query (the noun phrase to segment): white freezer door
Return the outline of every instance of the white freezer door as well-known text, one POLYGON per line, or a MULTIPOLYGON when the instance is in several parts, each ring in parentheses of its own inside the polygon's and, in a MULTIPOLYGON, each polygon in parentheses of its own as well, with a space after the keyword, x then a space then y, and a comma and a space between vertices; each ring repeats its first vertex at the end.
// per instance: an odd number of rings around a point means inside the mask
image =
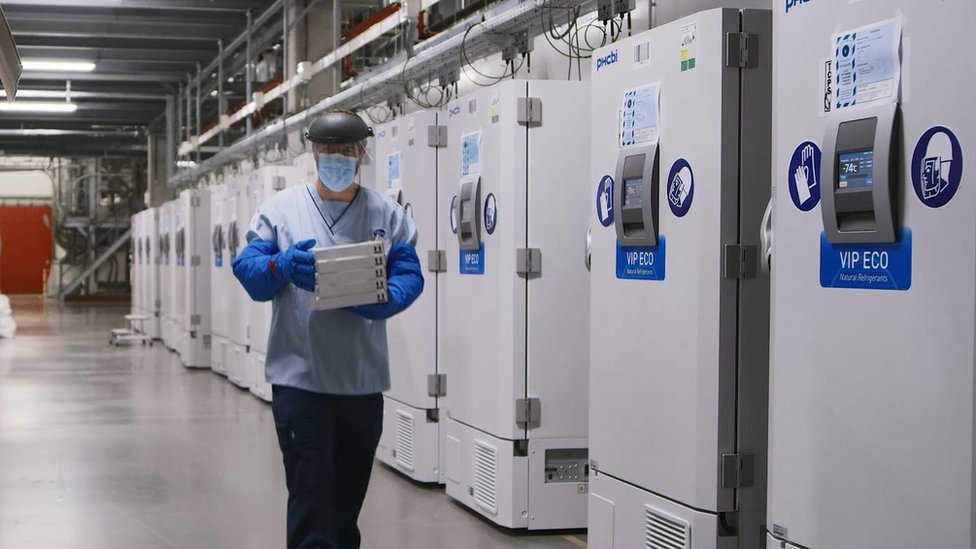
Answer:
MULTIPOLYGON (((251 217, 253 212, 249 209, 250 200, 248 196, 248 175, 243 175, 234 180, 228 191, 227 211, 230 215, 227 231, 231 263, 247 244, 246 235, 251 217)), ((226 294, 227 304, 226 312, 231 323, 229 338, 234 345, 246 346, 248 338, 248 303, 252 301, 238 281, 234 279, 226 294)))
POLYGON ((541 401, 541 416, 538 425, 529 430, 528 438, 584 438, 587 433, 589 348, 589 275, 585 262, 585 242, 592 200, 589 192, 588 177, 590 143, 589 118, 579 107, 589 104, 589 85, 585 83, 554 81, 529 81, 529 96, 542 100, 543 123, 528 130, 528 216, 527 247, 542 250, 542 274, 528 280, 527 333, 527 396, 541 401))
MULTIPOLYGON (((725 33, 739 30, 738 10, 711 10, 662 26, 599 51, 597 57, 615 49, 620 60, 594 72, 592 130, 591 215, 596 216, 595 199, 601 177, 614 174, 620 149, 620 111, 627 91, 657 82, 660 86, 660 138, 659 237, 664 243, 664 280, 625 280, 617 278, 617 236, 614 226, 604 227, 597 218, 592 221, 590 426, 590 458, 597 462, 601 471, 694 508, 715 512, 734 510, 733 490, 720 488, 718 459, 721 454, 735 452, 734 424, 736 281, 723 278, 722 245, 738 242, 738 69, 725 68, 725 33), (671 169, 681 157, 690 164, 694 181, 684 181, 692 202, 684 217, 677 217, 669 207, 668 182, 671 169), (691 25, 695 27, 695 69, 681 71, 681 48, 691 25), (633 56, 649 42, 651 57, 638 67, 633 56)), ((660 243, 654 265, 661 267, 660 243)))
MULTIPOLYGON (((275 189, 275 184, 295 185, 303 181, 303 172, 298 168, 290 166, 266 166, 251 174, 249 181, 249 209, 253 213, 265 202, 273 197, 281 189, 275 189), (284 178, 276 183, 276 178, 284 178)), ((272 302, 257 302, 248 298, 249 343, 252 351, 263 354, 267 352, 268 342, 272 317, 272 302)), ((263 370, 260 377, 263 381, 263 370)))
MULTIPOLYGON (((976 230, 976 181, 971 163, 976 146, 976 111, 973 107, 976 3, 896 0, 818 0, 775 12, 774 172, 779 185, 775 196, 770 417, 769 531, 786 531, 785 538, 796 545, 816 549, 858 547, 973 547, 974 369, 976 230), (911 287, 905 291, 821 287, 820 279, 822 204, 804 213, 796 206, 787 187, 792 155, 807 140, 823 146, 828 117, 823 115, 823 71, 835 35, 891 19, 901 21, 901 93, 899 129, 896 133, 898 226, 911 230, 911 287), (939 125, 953 131, 964 153, 966 165, 929 142, 918 149, 918 179, 927 159, 941 160, 945 180, 954 169, 965 170, 953 200, 938 209, 924 205, 913 185, 913 152, 928 130, 939 125)), ((857 107, 831 112, 857 118, 857 107)))
POLYGON ((501 438, 511 440, 525 438, 525 430, 516 424, 515 400, 525 395, 526 280, 516 274, 515 249, 526 245, 526 157, 527 129, 516 123, 517 98, 526 96, 526 82, 510 81, 453 102, 448 107, 448 146, 443 152, 439 181, 440 207, 448 269, 441 282, 445 285, 440 362, 447 379, 446 407, 450 418, 501 438), (484 248, 484 274, 460 274, 459 242, 451 229, 452 202, 461 189, 461 142, 465 135, 473 146, 479 141, 475 132, 480 132, 480 160, 471 163, 469 181, 481 180, 480 206, 493 194, 497 205, 497 223, 493 234, 489 234, 482 221, 481 235, 484 248), (492 123, 492 111, 497 112, 499 123, 492 123), (480 168, 480 176, 472 172, 480 168))
POLYGON ((409 309, 387 321, 392 389, 386 395, 415 408, 432 409, 437 407, 437 398, 428 395, 428 376, 437 374, 437 299, 439 275, 428 270, 428 251, 438 249, 437 149, 428 146, 427 133, 429 127, 437 124, 437 113, 420 111, 380 127, 376 133, 376 161, 378 165, 375 189, 396 201, 412 216, 418 231, 417 252, 421 262, 425 279, 425 290, 409 309))
POLYGON ((226 313, 226 298, 224 294, 230 289, 226 287, 230 281, 225 278, 231 267, 227 252, 227 240, 225 230, 226 193, 227 185, 220 185, 211 189, 209 230, 210 240, 209 266, 210 272, 210 298, 211 312, 210 319, 211 333, 216 337, 228 337, 230 321, 226 313))

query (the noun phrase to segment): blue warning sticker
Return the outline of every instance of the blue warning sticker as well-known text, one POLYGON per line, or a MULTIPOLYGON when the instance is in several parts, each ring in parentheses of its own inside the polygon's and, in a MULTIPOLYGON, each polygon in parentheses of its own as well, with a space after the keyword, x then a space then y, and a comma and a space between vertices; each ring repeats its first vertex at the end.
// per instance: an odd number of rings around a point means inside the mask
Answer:
POLYGON ((963 172, 963 152, 959 141, 951 130, 942 126, 936 126, 927 130, 919 139, 914 150, 911 166, 911 176, 915 192, 921 202, 928 207, 937 208, 944 206, 953 198, 959 187, 963 172))
POLYGON ((665 279, 666 269, 666 240, 664 235, 659 235, 657 246, 626 247, 616 244, 616 278, 630 280, 644 280, 661 281, 665 279))
POLYGON ((821 161, 822 155, 821 150, 817 144, 810 141, 806 141, 797 146, 792 156, 789 168, 788 179, 788 184, 790 196, 794 204, 800 211, 807 212, 816 207, 820 200, 821 161))
POLYGON ((614 212, 613 203, 614 179, 609 175, 604 175, 598 184, 596 196, 596 211, 598 219, 603 227, 610 227, 614 222, 614 212))
POLYGON ((667 192, 669 206, 673 214, 677 217, 682 217, 686 215, 690 209, 694 195, 694 187, 695 183, 693 170, 689 162, 683 158, 679 158, 672 166, 669 173, 667 192))
POLYGON ((484 225, 487 232, 490 235, 494 234, 497 224, 498 209, 497 208, 497 199, 493 193, 489 193, 485 200, 484 209, 484 225))
POLYGON ((483 242, 477 250, 469 250, 461 249, 459 253, 459 272, 463 275, 485 275, 485 250, 483 242))
POLYGON ((904 291, 910 289, 912 281, 912 234, 910 228, 904 228, 899 235, 897 242, 880 244, 833 244, 827 241, 825 234, 821 232, 820 261, 820 283, 822 287, 879 290, 897 290, 904 291))

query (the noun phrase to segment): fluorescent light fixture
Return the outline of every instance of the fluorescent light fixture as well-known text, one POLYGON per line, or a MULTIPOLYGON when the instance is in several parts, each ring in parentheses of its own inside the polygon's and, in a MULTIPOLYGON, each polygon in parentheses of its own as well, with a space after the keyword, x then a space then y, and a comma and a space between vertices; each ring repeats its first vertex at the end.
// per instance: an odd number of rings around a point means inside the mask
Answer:
MULTIPOLYGON (((17 92, 17 98, 54 99, 65 99, 67 96, 67 92, 63 90, 26 90, 22 89, 17 92)), ((6 98, 7 94, 5 90, 0 90, 0 98, 6 98)))
POLYGON ((0 103, 0 112, 28 112, 51 113, 73 113, 78 109, 78 104, 63 102, 38 102, 24 101, 20 102, 0 103))
POLYGON ((180 160, 178 161, 177 162, 177 167, 182 168, 192 168, 197 166, 197 163, 193 161, 185 160, 180 160))
POLYGON ((96 64, 92 62, 76 61, 33 60, 25 60, 22 62, 24 71, 53 72, 90 72, 94 71, 96 64))
POLYGON ((216 97, 218 94, 218 90, 214 90, 209 94, 213 97, 216 97))

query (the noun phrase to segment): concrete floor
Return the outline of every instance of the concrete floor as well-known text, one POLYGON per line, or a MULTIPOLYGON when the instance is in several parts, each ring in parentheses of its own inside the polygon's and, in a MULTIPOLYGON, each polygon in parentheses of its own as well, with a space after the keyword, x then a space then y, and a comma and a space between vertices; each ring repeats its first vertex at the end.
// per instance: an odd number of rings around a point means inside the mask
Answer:
MULTIPOLYGON (((284 547, 286 493, 270 407, 210 371, 188 371, 160 344, 116 349, 108 345, 110 328, 122 326, 126 308, 103 306, 61 306, 31 295, 11 299, 19 332, 15 340, 0 340, 0 549, 248 549, 284 547)), ((532 535, 499 530, 450 501, 441 489, 418 486, 377 464, 360 522, 366 548, 480 549, 585 547, 585 535, 532 535)))

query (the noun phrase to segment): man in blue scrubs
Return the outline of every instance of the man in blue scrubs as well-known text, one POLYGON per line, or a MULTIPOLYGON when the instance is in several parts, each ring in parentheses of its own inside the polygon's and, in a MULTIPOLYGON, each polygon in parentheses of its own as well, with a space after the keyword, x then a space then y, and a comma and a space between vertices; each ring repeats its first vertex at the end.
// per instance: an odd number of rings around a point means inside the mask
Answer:
POLYGON ((247 234, 248 244, 233 264, 234 273, 253 300, 274 300, 265 376, 273 387, 273 413, 285 468, 288 492, 287 549, 355 549, 361 546, 357 522, 368 485, 374 455, 382 429, 383 401, 381 393, 391 388, 385 320, 407 308, 423 291, 423 277, 415 246, 418 234, 411 218, 393 200, 355 183, 372 131, 356 114, 332 111, 315 120, 305 134, 316 156, 319 178, 314 182, 286 189, 258 208, 247 234), (387 265, 389 302, 332 311, 314 310, 315 263, 310 248, 371 241, 378 235, 391 241, 387 265))

